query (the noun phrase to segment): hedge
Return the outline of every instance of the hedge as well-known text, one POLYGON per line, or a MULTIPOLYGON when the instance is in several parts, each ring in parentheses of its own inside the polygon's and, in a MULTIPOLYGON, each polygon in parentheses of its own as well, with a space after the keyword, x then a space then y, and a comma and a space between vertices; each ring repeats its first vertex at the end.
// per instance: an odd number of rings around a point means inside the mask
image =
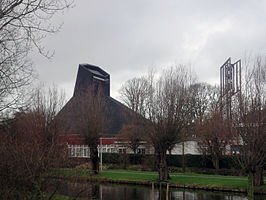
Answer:
MULTIPOLYGON (((122 165, 120 164, 128 165, 126 164, 135 165, 145 164, 148 165, 155 165, 155 157, 154 155, 150 155, 136 154, 137 155, 129 154, 125 154, 107 153, 103 153, 103 163, 106 164, 111 164, 122 165)), ((202 168, 213 169, 213 165, 212 164, 211 159, 209 156, 197 155, 192 155, 189 154, 185 155, 185 166, 191 168, 202 168)), ((240 166, 236 164, 232 158, 233 157, 227 156, 223 156, 220 160, 220 168, 229 169, 240 169, 240 166)), ((182 155, 167 155, 167 163, 169 167, 182 167, 182 155)), ((155 166, 151 166, 149 167, 153 167, 155 166)))

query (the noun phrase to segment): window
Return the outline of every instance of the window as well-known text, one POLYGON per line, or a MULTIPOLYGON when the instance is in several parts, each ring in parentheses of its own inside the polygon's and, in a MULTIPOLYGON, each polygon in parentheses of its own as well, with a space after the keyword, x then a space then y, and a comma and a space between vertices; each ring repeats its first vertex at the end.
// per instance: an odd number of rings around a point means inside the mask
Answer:
POLYGON ((145 154, 145 149, 143 148, 139 148, 137 151, 138 154, 145 154))
POLYGON ((68 145, 68 153, 69 157, 81 157, 88 158, 90 157, 89 148, 87 145, 68 145))

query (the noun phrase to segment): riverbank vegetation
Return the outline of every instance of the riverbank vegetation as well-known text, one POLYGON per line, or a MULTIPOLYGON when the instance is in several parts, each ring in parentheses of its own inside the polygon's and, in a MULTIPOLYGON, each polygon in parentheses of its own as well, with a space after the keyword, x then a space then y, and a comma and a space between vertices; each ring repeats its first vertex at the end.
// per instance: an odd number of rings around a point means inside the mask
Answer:
MULTIPOLYGON (((170 173, 171 180, 169 178, 168 183, 173 187, 189 188, 209 190, 240 192, 247 192, 248 181, 247 177, 233 176, 211 175, 192 173, 185 172, 187 173, 170 173)), ((115 170, 105 170, 100 173, 96 176, 91 176, 90 173, 91 173, 89 169, 76 169, 64 168, 59 170, 59 175, 57 178, 81 180, 85 181, 101 182, 105 182, 126 184, 149 185, 153 182, 155 183, 159 183, 158 174, 157 172, 126 170, 117 169, 115 170)), ((261 186, 255 186, 255 193, 266 194, 266 185, 261 186)), ((266 180, 266 177, 263 178, 266 180)))
POLYGON ((10 119, 3 121, 0 127, 0 133, 2 136, 0 143, 0 196, 4 199, 45 199, 45 192, 49 184, 49 181, 45 175, 47 173, 52 169, 60 167, 63 163, 67 163, 68 157, 66 156, 65 149, 62 145, 58 145, 59 137, 62 134, 59 121, 55 117, 58 110, 63 105, 62 98, 59 91, 55 88, 51 88, 47 91, 37 88, 30 101, 31 106, 28 107, 16 113, 13 119, 10 119), (46 91, 50 95, 46 96, 46 91))

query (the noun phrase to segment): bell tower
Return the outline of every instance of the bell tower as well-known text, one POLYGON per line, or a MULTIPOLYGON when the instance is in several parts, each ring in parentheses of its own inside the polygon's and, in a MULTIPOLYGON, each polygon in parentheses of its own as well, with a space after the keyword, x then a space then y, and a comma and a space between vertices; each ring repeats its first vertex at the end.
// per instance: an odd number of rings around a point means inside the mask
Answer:
POLYGON ((104 96, 110 96, 110 75, 99 67, 97 66, 92 65, 88 64, 79 64, 79 65, 75 86, 73 97, 74 95, 74 97, 81 93, 85 91, 90 87, 93 86, 95 90, 96 94, 98 92, 101 87, 104 96))

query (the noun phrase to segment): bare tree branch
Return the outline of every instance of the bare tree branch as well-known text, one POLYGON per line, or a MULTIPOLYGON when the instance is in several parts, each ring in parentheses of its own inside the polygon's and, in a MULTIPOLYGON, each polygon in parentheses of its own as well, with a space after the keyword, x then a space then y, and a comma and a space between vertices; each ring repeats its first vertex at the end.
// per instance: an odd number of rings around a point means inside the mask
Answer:
POLYGON ((17 108, 21 106, 19 102, 24 91, 31 82, 34 75, 33 65, 29 57, 30 50, 36 49, 42 55, 48 58, 52 56, 41 44, 42 39, 48 34, 55 33, 60 29, 61 25, 53 26, 50 21, 55 14, 71 6, 72 0, 29 0, 25 1, 21 0, 1 0, 0 3, 0 111, 3 111, 7 109, 17 108))

